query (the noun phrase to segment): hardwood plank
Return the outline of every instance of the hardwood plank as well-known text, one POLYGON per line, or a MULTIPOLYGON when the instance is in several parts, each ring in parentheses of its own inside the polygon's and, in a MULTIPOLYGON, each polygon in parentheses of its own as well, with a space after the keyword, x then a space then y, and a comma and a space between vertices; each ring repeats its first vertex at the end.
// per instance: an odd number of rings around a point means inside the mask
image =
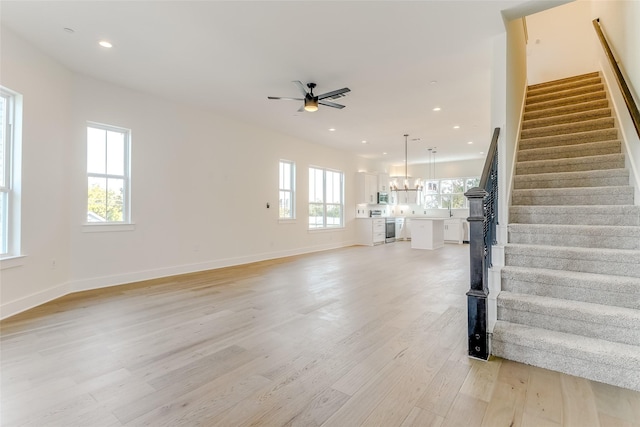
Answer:
POLYGON ((562 395, 560 383, 560 373, 549 371, 535 367, 530 367, 529 384, 525 405, 525 413, 530 414, 534 418, 542 418, 558 424, 562 424, 562 395))
POLYGON ((417 407, 414 407, 410 413, 399 427, 440 427, 444 421, 444 418, 428 411, 417 407))
POLYGON ((471 364, 471 368, 459 392, 486 402, 490 401, 502 361, 501 359, 494 359, 487 361, 472 360, 471 364))
POLYGON ((560 379, 562 395, 562 405, 563 411, 562 424, 566 425, 586 427, 599 427, 599 423, 596 403, 595 398, 588 380, 568 375, 561 375, 560 379))

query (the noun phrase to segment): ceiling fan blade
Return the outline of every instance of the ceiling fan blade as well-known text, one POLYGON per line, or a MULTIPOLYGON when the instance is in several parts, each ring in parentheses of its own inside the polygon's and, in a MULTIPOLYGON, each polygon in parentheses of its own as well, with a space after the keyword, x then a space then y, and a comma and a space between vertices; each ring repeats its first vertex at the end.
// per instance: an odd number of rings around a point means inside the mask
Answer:
POLYGON ((319 104, 335 108, 341 109, 345 107, 344 105, 339 104, 327 101, 321 100, 319 100, 318 103, 319 104))
POLYGON ((338 98, 345 93, 350 92, 350 88, 344 88, 340 89, 325 93, 321 95, 316 96, 320 100, 327 98, 331 98, 336 97, 338 98))
POLYGON ((292 83, 293 83, 298 87, 302 94, 306 96, 308 92, 307 93, 306 87, 302 82, 298 81, 292 81, 292 83))
POLYGON ((302 101, 305 99, 301 98, 281 97, 278 97, 268 96, 268 99, 281 100, 289 100, 302 101))

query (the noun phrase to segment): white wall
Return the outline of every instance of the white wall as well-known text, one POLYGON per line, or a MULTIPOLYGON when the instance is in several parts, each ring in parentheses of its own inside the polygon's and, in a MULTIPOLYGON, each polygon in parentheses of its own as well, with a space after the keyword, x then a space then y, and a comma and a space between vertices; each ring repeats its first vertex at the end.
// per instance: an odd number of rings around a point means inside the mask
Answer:
POLYGON ((379 167, 350 153, 302 141, 201 109, 136 92, 69 72, 13 34, 2 29, 2 84, 24 95, 23 215, 22 220, 25 261, 23 266, 3 270, 0 293, 4 317, 69 292, 150 278, 350 245, 354 240, 354 177, 358 169, 379 167), (135 224, 134 231, 102 232, 85 232, 82 225, 86 217, 85 138, 86 121, 94 121, 132 129, 132 219, 135 224), (307 169, 310 164, 341 170, 345 173, 345 229, 326 232, 308 232, 307 227, 307 169), (278 162, 281 158, 297 162, 297 222, 281 224, 278 219, 278 162), (51 270, 51 259, 57 259, 57 269, 51 270))
POLYGON ((594 42, 596 37, 591 21, 591 2, 587 0, 579 0, 525 17, 529 39, 527 47, 527 72, 529 85, 592 72, 598 70, 597 50, 594 42))
POLYGON ((69 143, 70 101, 72 78, 70 73, 2 26, 1 31, 2 45, 0 67, 0 84, 23 95, 23 105, 21 205, 22 216, 21 233, 22 253, 28 255, 23 259, 2 262, 0 274, 0 314, 3 318, 13 313, 16 306, 11 303, 21 300, 21 304, 29 306, 58 295, 66 289, 70 276, 70 241, 69 228, 70 216, 69 171, 67 166, 71 151, 69 143), (55 259, 55 270, 52 264, 55 259))
MULTIPOLYGON (((640 106, 640 98, 637 94, 640 90, 640 2, 626 1, 610 1, 606 2, 594 1, 592 5, 592 19, 600 18, 600 24, 621 70, 629 87, 636 104, 640 106)), ((597 40, 598 47, 600 68, 603 73, 610 97, 616 108, 617 123, 624 140, 627 167, 631 171, 630 184, 635 187, 635 204, 640 205, 640 138, 634 126, 618 85, 614 73, 604 52, 597 40)))

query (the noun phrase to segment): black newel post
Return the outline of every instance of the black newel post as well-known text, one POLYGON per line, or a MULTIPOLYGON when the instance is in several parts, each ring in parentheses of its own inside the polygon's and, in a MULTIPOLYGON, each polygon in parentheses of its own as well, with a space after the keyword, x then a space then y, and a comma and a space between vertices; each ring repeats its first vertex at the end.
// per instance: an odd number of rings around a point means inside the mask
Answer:
POLYGON ((484 235, 485 224, 488 220, 485 216, 485 199, 488 194, 483 188, 475 187, 466 192, 465 195, 468 199, 470 212, 469 223, 470 258, 470 289, 467 293, 468 313, 468 352, 469 356, 485 360, 489 358, 489 348, 487 330, 487 303, 488 289, 486 281, 486 247, 484 235))

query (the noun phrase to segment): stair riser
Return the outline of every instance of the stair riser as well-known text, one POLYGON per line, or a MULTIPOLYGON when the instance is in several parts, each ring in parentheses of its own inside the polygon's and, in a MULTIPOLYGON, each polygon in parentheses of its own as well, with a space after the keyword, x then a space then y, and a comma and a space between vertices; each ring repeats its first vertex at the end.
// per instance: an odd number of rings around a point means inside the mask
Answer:
POLYGON ((606 93, 603 91, 599 92, 586 93, 576 96, 556 99, 543 102, 527 103, 525 106, 525 113, 560 107, 591 101, 602 100, 606 100, 606 93))
POLYGON ((559 147, 592 142, 597 142, 608 141, 617 139, 617 130, 615 129, 608 129, 579 133, 532 138, 520 140, 519 145, 519 150, 538 149, 538 148, 559 147))
POLYGON ((640 250, 640 239, 636 236, 599 236, 556 234, 540 234, 527 233, 509 232, 509 243, 557 246, 562 247, 562 246, 592 248, 621 249, 640 250))
POLYGON ((589 171, 619 169, 624 168, 624 155, 613 155, 589 158, 561 159, 550 161, 520 162, 516 163, 516 175, 527 175, 553 173, 589 171))
POLYGON ((534 91, 543 89, 552 88, 562 87, 574 83, 580 86, 589 85, 585 82, 596 78, 600 79, 600 75, 599 72, 592 72, 576 76, 572 76, 565 78, 534 84, 528 86, 528 91, 534 91))
POLYGON ((572 134, 580 132, 586 132, 605 129, 610 129, 614 128, 614 118, 600 118, 600 119, 585 121, 576 123, 572 123, 553 126, 534 128, 521 131, 521 140, 533 138, 557 135, 572 134))
POLYGON ((619 259, 616 263, 608 260, 565 258, 553 253, 546 252, 533 255, 529 253, 521 254, 515 254, 507 252, 505 255, 505 265, 535 268, 592 273, 633 277, 640 277, 640 256, 630 256, 625 259, 619 259))
POLYGON ((526 105, 530 105, 554 101, 560 99, 572 98, 578 96, 586 94, 597 93, 604 91, 604 84, 600 83, 601 84, 590 85, 566 90, 554 91, 545 94, 537 95, 533 95, 527 94, 526 105))
POLYGON ((586 178, 564 179, 551 179, 547 180, 543 179, 533 180, 519 180, 519 176, 515 176, 514 189, 534 189, 557 188, 570 188, 593 187, 620 186, 627 185, 629 182, 629 178, 622 176, 607 178, 586 178))
POLYGON ((559 116, 564 116, 564 115, 601 109, 608 108, 608 100, 605 98, 580 103, 567 105, 554 108, 543 109, 543 110, 532 111, 524 113, 523 120, 525 122, 530 120, 534 120, 559 116))
POLYGON ((561 281, 551 284, 529 281, 524 279, 520 280, 513 278, 508 278, 502 277, 502 290, 517 293, 536 295, 582 302, 602 304, 619 307, 636 309, 640 310, 640 287, 636 293, 617 292, 586 287, 580 288, 561 281))
POLYGON ((611 117, 611 109, 600 109, 596 110, 591 110, 578 113, 568 114, 530 120, 524 120, 522 126, 522 130, 527 130, 550 126, 581 123, 585 121, 611 117))
POLYGON ((559 354, 531 348, 498 339, 494 336, 492 343, 492 354, 507 359, 556 371, 588 379, 634 390, 640 391, 640 370, 631 365, 626 364, 617 366, 605 365, 600 362, 579 359, 572 355, 559 354))
POLYGON ((536 211, 525 212, 527 211, 511 212, 509 218, 510 222, 514 223, 529 224, 553 224, 576 225, 613 225, 636 226, 640 225, 640 220, 637 215, 614 214, 598 213, 590 213, 581 207, 578 212, 562 214, 552 212, 550 213, 543 213, 536 211))
POLYGON ((622 144, 618 141, 609 141, 607 142, 594 142, 583 144, 570 145, 561 147, 540 148, 536 149, 522 150, 518 151, 518 162, 528 162, 544 160, 571 159, 578 157, 601 156, 612 154, 622 154, 622 144))
POLYGON ((584 321, 564 317, 560 311, 552 314, 547 314, 524 311, 506 307, 500 305, 500 301, 498 301, 498 319, 501 320, 561 332, 579 335, 632 345, 640 345, 640 325, 636 325, 628 327, 617 327, 609 325, 594 318, 592 321, 584 321))

